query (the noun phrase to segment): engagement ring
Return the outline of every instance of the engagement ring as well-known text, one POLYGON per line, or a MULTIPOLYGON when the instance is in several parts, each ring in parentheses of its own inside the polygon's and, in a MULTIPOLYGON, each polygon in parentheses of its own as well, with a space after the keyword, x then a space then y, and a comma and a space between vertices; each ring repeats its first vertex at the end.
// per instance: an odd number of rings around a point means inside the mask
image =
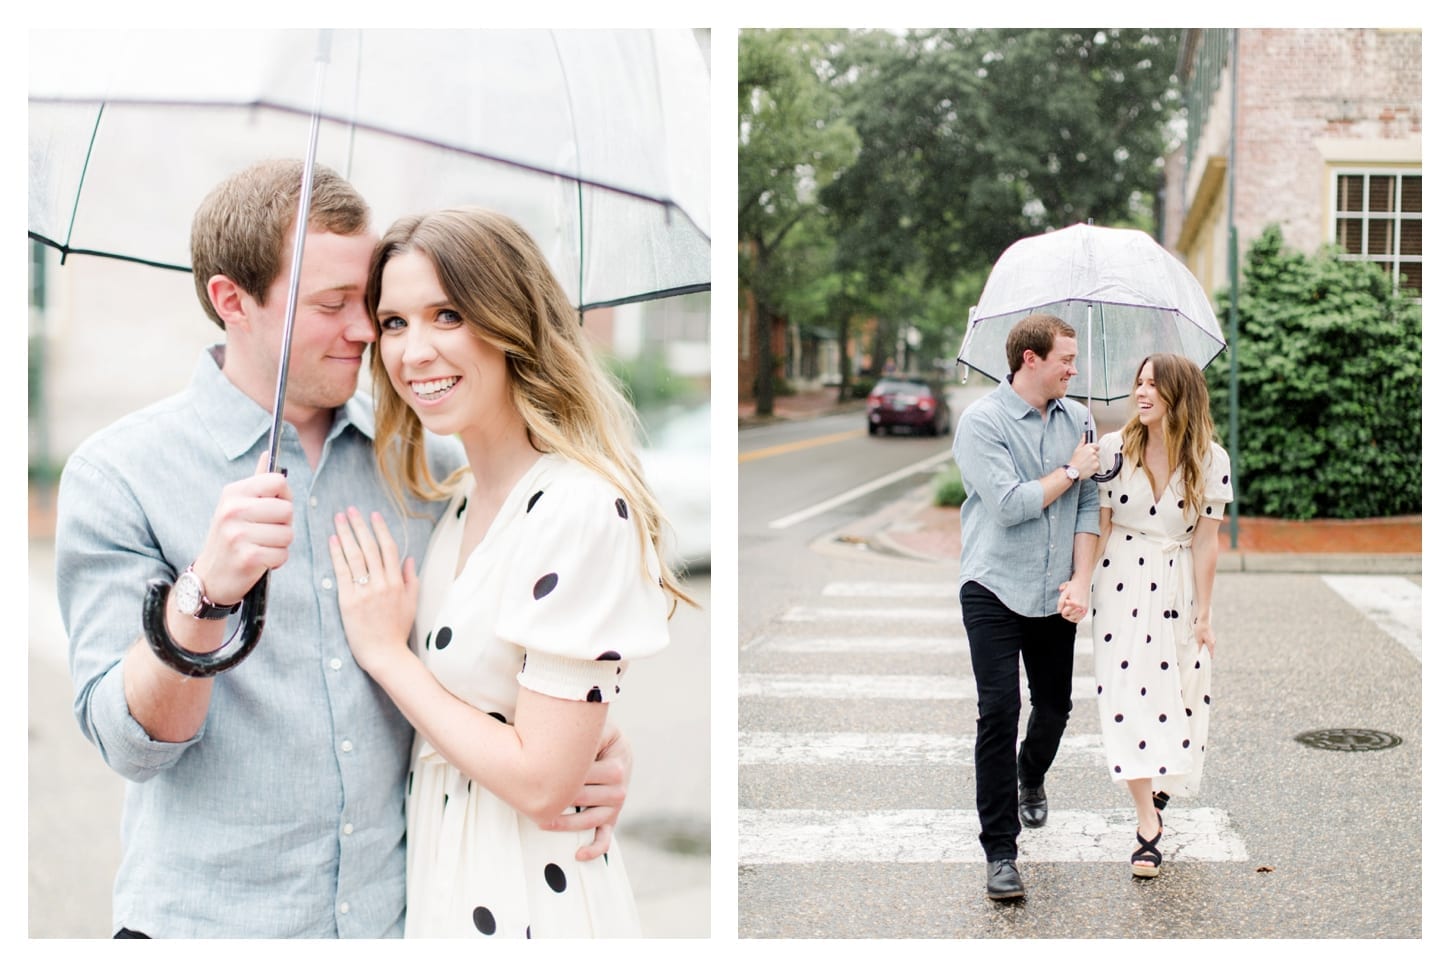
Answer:
POLYGON ((365 574, 360 577, 354 577, 354 583, 358 585, 364 585, 368 583, 369 578, 369 574, 365 574))

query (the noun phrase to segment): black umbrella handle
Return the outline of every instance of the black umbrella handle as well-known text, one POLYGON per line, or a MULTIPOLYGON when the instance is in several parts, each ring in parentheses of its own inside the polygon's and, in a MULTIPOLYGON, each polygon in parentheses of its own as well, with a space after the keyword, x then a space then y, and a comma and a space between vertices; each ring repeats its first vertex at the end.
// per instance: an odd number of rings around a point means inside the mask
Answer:
MULTIPOLYGON (((1120 473, 1122 465, 1122 452, 1114 454, 1114 463, 1110 470, 1090 475, 1092 480, 1101 483, 1114 479, 1120 473)), ((1094 442, 1095 432, 1090 424, 1085 431, 1086 442, 1094 442)))
POLYGON ((165 607, 172 583, 160 578, 149 581, 143 605, 143 630, 153 653, 167 666, 187 677, 198 678, 210 677, 234 667, 250 654, 260 639, 265 622, 268 576, 265 572, 243 600, 238 627, 219 650, 201 653, 184 648, 172 638, 166 625, 165 607))

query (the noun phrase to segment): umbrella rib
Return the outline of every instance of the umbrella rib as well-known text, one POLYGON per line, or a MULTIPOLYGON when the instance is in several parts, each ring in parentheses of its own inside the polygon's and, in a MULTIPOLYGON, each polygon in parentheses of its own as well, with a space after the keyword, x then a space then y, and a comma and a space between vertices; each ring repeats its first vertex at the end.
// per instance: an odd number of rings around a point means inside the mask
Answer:
POLYGON ((599 308, 606 308, 668 298, 702 292, 711 292, 711 285, 708 281, 647 292, 613 299, 598 301, 579 306, 581 312, 599 308))
POLYGON ((33 240, 56 249, 62 256, 62 262, 71 255, 81 255, 111 259, 163 269, 190 273, 192 267, 116 253, 68 246, 31 230, 27 235, 33 240))
POLYGON ((66 246, 61 248, 63 265, 70 241, 73 236, 74 225, 79 209, 80 196, 85 188, 92 152, 95 145, 101 121, 105 111, 106 102, 102 101, 97 109, 90 137, 87 143, 85 158, 72 200, 72 208, 66 231, 66 246))
MULTIPOLYGON (((569 85, 567 67, 559 47, 557 33, 550 29, 549 34, 563 84, 569 126, 572 133, 575 150, 575 162, 578 169, 583 171, 583 159, 581 154, 576 112, 573 101, 572 90, 569 85)), ((582 304, 585 298, 584 281, 585 251, 585 222, 582 179, 575 178, 575 186, 579 228, 578 235, 578 290, 580 323, 582 327, 584 310, 582 304)))
MULTIPOLYGON (((318 114, 320 119, 329 123, 351 126, 357 130, 386 137, 395 138, 438 150, 464 155, 543 175, 567 179, 588 187, 650 203, 670 211, 677 211, 707 242, 710 237, 680 204, 673 199, 587 177, 581 174, 560 171, 540 165, 436 140, 424 136, 405 133, 364 122, 350 121, 329 114, 318 114)), ((261 109, 310 118, 311 111, 264 100, 245 102, 225 102, 178 99, 152 100, 117 98, 107 100, 108 104, 150 107, 229 108, 256 110, 261 109)), ((30 103, 65 104, 84 104, 95 103, 96 98, 32 97, 30 103)))

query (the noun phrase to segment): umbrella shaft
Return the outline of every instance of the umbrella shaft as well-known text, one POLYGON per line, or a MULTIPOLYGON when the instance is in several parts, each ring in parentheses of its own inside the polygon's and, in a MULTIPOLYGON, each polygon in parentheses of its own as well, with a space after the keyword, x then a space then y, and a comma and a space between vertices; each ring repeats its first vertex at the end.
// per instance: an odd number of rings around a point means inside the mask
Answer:
POLYGON ((292 336, 297 307, 301 267, 309 218, 317 144, 319 135, 323 83, 326 73, 328 40, 325 35, 320 43, 315 75, 314 106, 311 117, 307 150, 302 172, 290 270, 290 276, 279 362, 278 378, 274 402, 273 419, 269 441, 267 470, 276 471, 283 418, 292 336))

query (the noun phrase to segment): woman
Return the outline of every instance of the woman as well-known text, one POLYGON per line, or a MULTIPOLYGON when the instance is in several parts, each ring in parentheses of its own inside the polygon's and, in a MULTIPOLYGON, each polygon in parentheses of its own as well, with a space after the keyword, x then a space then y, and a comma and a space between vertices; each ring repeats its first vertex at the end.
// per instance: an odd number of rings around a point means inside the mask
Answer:
POLYGON ((1172 794, 1194 795, 1200 782, 1209 716, 1211 660, 1215 645, 1211 602, 1218 550, 1218 529, 1232 496, 1228 455, 1215 441, 1206 383, 1200 370, 1183 356, 1156 353, 1140 363, 1134 395, 1137 410, 1120 432, 1103 435, 1098 455, 1105 470, 1123 453, 1121 475, 1100 485, 1100 533, 1091 595, 1097 699, 1111 778, 1126 784, 1137 813, 1137 847, 1130 860, 1134 877, 1155 877, 1161 865, 1162 809, 1172 794))
POLYGON ((400 555, 380 516, 339 515, 331 547, 345 629, 356 660, 386 691, 417 730, 407 794, 407 936, 577 937, 638 935, 638 915, 617 850, 585 863, 574 856, 590 835, 540 830, 567 808, 596 752, 626 661, 663 649, 673 602, 690 599, 658 561, 661 515, 632 455, 630 408, 590 354, 573 308, 532 239, 510 219, 484 210, 466 208, 400 220, 379 240, 364 297, 379 334, 372 361, 377 413, 375 444, 384 473, 396 492, 451 501, 432 537, 421 573, 400 555), (422 445, 423 430, 461 439, 469 467, 442 484, 431 478, 422 445))

